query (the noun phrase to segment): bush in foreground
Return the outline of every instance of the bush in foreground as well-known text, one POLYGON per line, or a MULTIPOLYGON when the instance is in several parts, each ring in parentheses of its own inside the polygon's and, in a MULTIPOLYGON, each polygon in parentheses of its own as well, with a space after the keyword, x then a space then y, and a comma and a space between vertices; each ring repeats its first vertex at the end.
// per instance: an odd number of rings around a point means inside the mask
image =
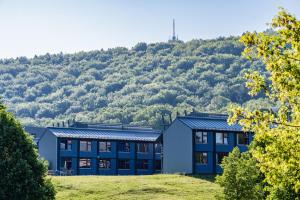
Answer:
POLYGON ((217 177, 217 182, 223 189, 223 196, 218 198, 221 198, 231 200, 259 200, 264 199, 263 185, 262 182, 263 178, 260 172, 256 161, 249 152, 241 153, 238 147, 235 147, 233 151, 230 153, 228 157, 225 157, 222 163, 222 167, 224 171, 222 175, 217 177))
POLYGON ((13 200, 32 200, 39 199, 46 200, 55 199, 55 191, 53 186, 49 179, 46 178, 47 169, 46 164, 38 158, 38 154, 32 139, 27 133, 25 133, 19 122, 14 118, 12 114, 7 112, 4 106, 0 104, 0 199, 13 200))

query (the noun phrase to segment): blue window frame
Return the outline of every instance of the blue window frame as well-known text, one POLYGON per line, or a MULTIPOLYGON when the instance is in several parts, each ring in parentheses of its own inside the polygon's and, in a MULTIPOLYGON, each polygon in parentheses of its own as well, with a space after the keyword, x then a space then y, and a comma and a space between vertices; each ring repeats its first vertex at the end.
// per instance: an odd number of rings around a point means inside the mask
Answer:
POLYGON ((229 137, 228 133, 216 133, 216 144, 221 144, 228 145, 228 141, 229 137))
POLYGON ((72 149, 72 140, 68 139, 61 139, 60 142, 60 150, 69 151, 73 150, 72 149))
POLYGON ((72 158, 68 158, 62 157, 60 161, 60 168, 62 171, 65 170, 71 170, 72 168, 72 158))
POLYGON ((196 164, 200 164, 204 165, 208 164, 208 156, 207 152, 195 152, 195 162, 196 164))
POLYGON ((80 143, 80 151, 91 152, 91 141, 85 140, 81 140, 80 143))
POLYGON ((238 133, 237 136, 237 144, 240 145, 249 145, 250 141, 249 140, 249 135, 245 133, 238 133))
POLYGON ((99 144, 99 152, 111 152, 111 142, 105 141, 100 141, 99 144))
POLYGON ((111 159, 99 159, 99 169, 111 169, 111 159))
POLYGON ((81 158, 79 161, 79 168, 84 169, 89 168, 87 169, 91 168, 91 159, 89 158, 81 158))
POLYGON ((130 143, 126 142, 119 142, 118 145, 118 151, 121 152, 130 152, 130 143))
POLYGON ((155 170, 159 170, 157 171, 161 170, 161 160, 155 160, 155 170))
POLYGON ((220 165, 222 162, 224 158, 224 157, 228 156, 228 152, 220 152, 216 153, 216 160, 218 165, 220 165))
POLYGON ((135 144, 137 145, 137 152, 142 153, 147 153, 149 150, 149 144, 147 143, 139 143, 135 144))
POLYGON ((137 160, 136 163, 136 167, 137 169, 146 170, 148 169, 148 160, 146 160, 142 159, 144 160, 137 160))
POLYGON ((160 143, 155 143, 154 150, 155 148, 155 153, 161 153, 162 149, 162 144, 160 143))
POLYGON ((197 131, 195 133, 195 143, 198 144, 207 144, 207 132, 197 131))
POLYGON ((130 169, 130 160, 124 159, 120 159, 122 160, 118 160, 118 169, 130 169))

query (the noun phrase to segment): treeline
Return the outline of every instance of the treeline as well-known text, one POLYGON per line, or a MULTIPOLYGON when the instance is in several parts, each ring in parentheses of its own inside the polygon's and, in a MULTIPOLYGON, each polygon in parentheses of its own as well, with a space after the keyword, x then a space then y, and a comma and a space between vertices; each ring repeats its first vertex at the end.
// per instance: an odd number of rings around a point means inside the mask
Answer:
POLYGON ((12 112, 26 124, 49 125, 56 121, 72 119, 87 121, 95 121, 117 123, 129 123, 159 127, 161 120, 161 112, 174 115, 178 112, 194 110, 208 112, 226 112, 227 105, 232 102, 254 106, 267 104, 263 98, 250 101, 243 76, 246 70, 263 69, 263 64, 258 61, 248 61, 240 55, 244 48, 236 37, 208 40, 194 40, 187 42, 172 42, 148 44, 144 43, 139 43, 131 49, 120 47, 106 50, 83 52, 72 54, 60 54, 36 56, 31 59, 24 57, 0 60, 0 96, 12 112))

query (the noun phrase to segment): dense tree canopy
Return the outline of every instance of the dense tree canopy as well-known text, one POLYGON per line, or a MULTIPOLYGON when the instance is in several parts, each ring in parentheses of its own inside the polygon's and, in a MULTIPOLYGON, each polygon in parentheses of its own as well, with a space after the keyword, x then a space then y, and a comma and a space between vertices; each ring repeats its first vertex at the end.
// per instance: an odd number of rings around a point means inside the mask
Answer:
MULTIPOLYGON (((84 52, 73 54, 61 54, 37 56, 31 59, 24 57, 13 59, 0 60, 0 96, 4 97, 5 102, 13 113, 26 124, 51 124, 53 119, 58 120, 73 119, 89 121, 116 122, 130 123, 159 126, 161 112, 176 114, 177 110, 182 113, 185 109, 190 111, 194 108, 199 111, 216 112, 225 112, 227 105, 231 102, 242 104, 249 101, 250 97, 243 81, 243 75, 246 70, 253 68, 258 70, 263 68, 262 62, 258 61, 250 62, 240 56, 245 47, 234 37, 209 40, 194 40, 187 42, 173 42, 148 44, 144 43, 139 43, 131 49, 119 48, 98 51, 84 52)), ((252 106, 256 103, 251 101, 246 105, 252 106)), ((260 102, 266 102, 261 98, 260 102)))
POLYGON ((55 191, 53 186, 49 179, 46 178, 47 168, 46 163, 39 159, 36 147, 31 136, 27 133, 25 133, 19 122, 15 120, 14 116, 6 111, 5 107, 0 104, 0 176, 0 199, 13 200, 17 200, 21 199, 28 200, 36 199, 47 200, 55 199, 55 191))
POLYGON ((267 191, 269 192, 268 199, 300 199, 300 105, 300 22, 295 17, 283 10, 273 20, 272 27, 276 32, 276 34, 260 33, 248 33, 243 36, 241 40, 246 46, 245 51, 245 55, 249 57, 262 59, 266 66, 267 75, 257 72, 245 75, 248 80, 247 86, 251 89, 252 96, 263 91, 270 100, 278 105, 275 109, 268 110, 246 109, 236 105, 232 109, 232 115, 231 122, 239 121, 244 126, 245 130, 249 130, 255 132, 254 144, 251 150, 252 154, 257 161, 261 171, 264 175, 267 186, 267 191))

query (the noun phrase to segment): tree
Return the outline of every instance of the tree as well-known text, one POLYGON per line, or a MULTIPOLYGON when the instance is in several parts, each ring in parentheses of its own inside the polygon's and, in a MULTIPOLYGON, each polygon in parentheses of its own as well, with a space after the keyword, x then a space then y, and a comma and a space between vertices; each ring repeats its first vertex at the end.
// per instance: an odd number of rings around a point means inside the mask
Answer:
POLYGON ((255 132, 253 148, 251 151, 255 159, 257 159, 259 168, 264 175, 267 185, 266 190, 269 192, 268 199, 300 199, 300 130, 300 44, 300 22, 292 15, 282 9, 276 17, 272 21, 271 25, 275 32, 257 33, 247 33, 240 38, 245 45, 244 55, 250 58, 257 58, 262 59, 266 66, 267 74, 263 74, 260 72, 254 72, 246 74, 247 82, 247 86, 250 90, 250 95, 256 95, 262 91, 270 100, 278 105, 276 109, 252 109, 254 110, 246 109, 236 105, 231 107, 231 112, 230 122, 233 123, 237 121, 247 130, 255 132))
POLYGON ((25 200, 40 199, 50 200, 55 198, 55 192, 54 187, 50 181, 46 176, 47 168, 46 164, 38 158, 38 154, 34 143, 29 134, 25 133, 19 122, 14 118, 12 114, 7 112, 5 107, 0 102, 0 176, 0 199, 14 200, 23 199, 25 200))
POLYGON ((229 155, 228 157, 225 157, 222 163, 223 173, 221 176, 217 176, 217 183, 224 189, 223 194, 224 192, 224 199, 233 200, 260 200, 264 198, 263 186, 262 181, 262 176, 260 172, 258 167, 256 166, 257 162, 251 155, 249 152, 244 153, 240 153, 239 147, 235 147, 233 151, 229 155))

